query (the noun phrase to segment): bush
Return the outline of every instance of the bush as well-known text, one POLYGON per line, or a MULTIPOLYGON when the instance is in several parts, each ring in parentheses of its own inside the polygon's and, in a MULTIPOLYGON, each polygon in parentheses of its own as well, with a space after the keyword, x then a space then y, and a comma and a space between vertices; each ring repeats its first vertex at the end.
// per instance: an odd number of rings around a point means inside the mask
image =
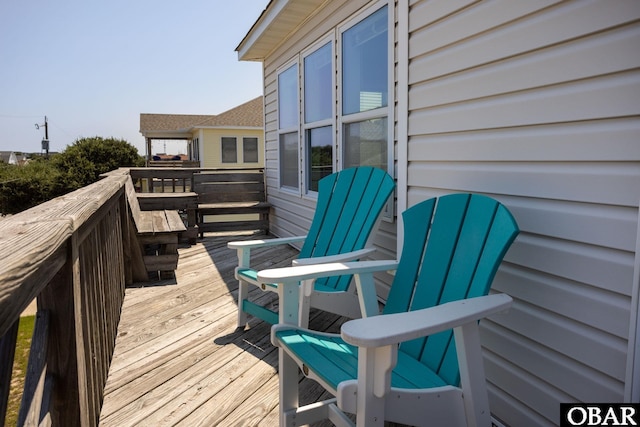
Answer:
POLYGON ((99 180, 100 175, 120 167, 127 167, 144 166, 144 158, 138 155, 137 149, 124 140, 109 138, 93 137, 79 139, 72 145, 67 147, 62 153, 52 158, 53 164, 64 173, 65 185, 69 188, 76 189, 90 184, 99 180))
POLYGON ((52 164, 43 160, 34 160, 24 166, 0 165, 0 213, 5 214, 15 214, 70 191, 64 185, 61 179, 62 175, 52 164))
POLYGON ((144 166, 144 158, 138 155, 137 149, 124 140, 109 138, 94 137, 79 139, 61 153, 54 156, 49 160, 38 158, 32 160, 26 165, 22 166, 8 165, 0 162, 0 214, 14 214, 54 198, 95 182, 100 179, 100 175, 120 167, 127 167, 144 166))

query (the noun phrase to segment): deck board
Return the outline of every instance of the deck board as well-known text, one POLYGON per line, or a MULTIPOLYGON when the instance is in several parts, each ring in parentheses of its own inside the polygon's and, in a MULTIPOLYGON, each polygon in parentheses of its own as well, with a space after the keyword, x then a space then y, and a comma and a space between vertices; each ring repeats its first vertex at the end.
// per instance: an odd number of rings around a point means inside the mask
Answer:
MULTIPOLYGON (((223 425, 268 426, 277 425, 278 391, 277 352, 269 340, 270 325, 252 317, 244 331, 236 331, 236 311, 237 283, 232 274, 237 262, 236 253, 226 247, 230 237, 208 237, 192 246, 179 249, 180 257, 175 279, 161 281, 127 289, 117 336, 115 352, 109 372, 100 422, 100 426, 166 426, 223 425)), ((259 268, 286 266, 298 255, 296 249, 286 246, 278 249, 256 250, 252 257, 259 268)), ((317 329, 336 331, 343 319, 312 310, 311 326, 317 329)), ((323 390, 314 383, 303 379, 302 402, 315 400, 323 390)), ((259 292, 256 288, 250 295, 266 303, 277 304, 276 294, 259 292)))

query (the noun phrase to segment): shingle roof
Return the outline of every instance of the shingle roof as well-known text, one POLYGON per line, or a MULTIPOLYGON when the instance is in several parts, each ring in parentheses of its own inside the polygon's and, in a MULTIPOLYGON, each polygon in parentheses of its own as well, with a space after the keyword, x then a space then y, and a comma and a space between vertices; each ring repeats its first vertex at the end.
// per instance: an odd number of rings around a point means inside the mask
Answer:
POLYGON ((193 115, 171 114, 158 114, 140 113, 140 131, 143 135, 148 132, 169 131, 186 131, 195 127, 263 127, 263 97, 261 96, 217 115, 193 115))

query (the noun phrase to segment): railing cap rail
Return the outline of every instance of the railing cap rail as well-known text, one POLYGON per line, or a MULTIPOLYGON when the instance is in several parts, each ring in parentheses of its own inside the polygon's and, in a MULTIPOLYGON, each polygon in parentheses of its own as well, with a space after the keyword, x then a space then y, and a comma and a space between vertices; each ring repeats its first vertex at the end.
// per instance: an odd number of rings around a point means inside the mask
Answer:
POLYGON ((38 205, 30 209, 0 220, 0 307, 0 336, 2 336, 30 303, 42 290, 65 262, 68 255, 66 244, 73 233, 89 222, 96 212, 122 189, 127 177, 118 175, 109 177, 88 186, 38 205))

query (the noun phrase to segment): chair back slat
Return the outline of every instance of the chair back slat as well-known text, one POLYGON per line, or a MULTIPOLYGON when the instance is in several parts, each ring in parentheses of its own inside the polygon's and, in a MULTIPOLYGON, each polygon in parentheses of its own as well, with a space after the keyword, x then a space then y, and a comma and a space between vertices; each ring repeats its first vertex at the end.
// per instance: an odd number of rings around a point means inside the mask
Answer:
MULTIPOLYGON (((310 257, 319 256, 324 256, 329 254, 328 250, 333 239, 341 239, 341 235, 337 231, 351 225, 343 222, 345 217, 343 214, 348 204, 354 202, 349 198, 351 189, 356 175, 357 169, 348 169, 339 173, 330 192, 330 196, 327 202, 327 206, 323 213, 322 217, 318 219, 321 224, 319 230, 323 230, 315 236, 306 236, 305 245, 309 242, 310 237, 315 241, 310 252, 310 257)), ((319 185, 319 191, 323 190, 319 185)), ((317 220, 314 215, 314 222, 317 220)))
POLYGON ((343 243, 338 247, 337 243, 330 246, 329 251, 338 253, 355 250, 355 248, 362 248, 367 242, 370 232, 374 226, 394 187, 391 177, 384 173, 376 172, 378 169, 371 169, 370 174, 359 174, 361 179, 355 181, 350 193, 350 197, 359 200, 359 202, 349 203, 349 209, 345 209, 344 215, 347 220, 341 221, 345 224, 351 222, 345 230, 343 243), (350 222, 347 218, 351 218, 350 222))
MULTIPOLYGON (((389 295, 385 313, 419 309, 425 308, 456 300, 486 295, 504 254, 518 233, 518 228, 513 218, 506 208, 493 199, 481 195, 455 194, 438 198, 432 222, 423 217, 429 209, 433 210, 433 201, 423 202, 426 206, 419 210, 410 209, 404 214, 405 230, 410 230, 397 273, 389 295), (428 234, 428 240, 424 251, 409 250, 405 252, 407 240, 413 240, 428 234), (417 252, 421 252, 421 259, 417 260, 417 252), (407 256, 412 257, 411 261, 404 261, 407 256)), ((455 347, 451 330, 425 338, 409 341, 401 345, 401 350, 436 371, 445 382, 454 385, 460 382, 455 347)))
POLYGON ((415 285, 419 275, 428 236, 431 224, 431 220, 437 199, 430 199, 413 206, 402 214, 405 233, 402 251, 397 270, 383 312, 385 314, 402 313, 410 310, 415 285))
POLYGON ((342 176, 344 178, 349 174, 356 173, 352 170, 345 170, 340 172, 331 174, 321 179, 318 184, 318 196, 316 204, 316 208, 312 222, 303 246, 299 255, 300 258, 309 258, 313 256, 314 250, 325 219, 338 177, 342 176))
MULTIPOLYGON (((366 166, 354 168, 350 168, 323 178, 319 183, 319 192, 317 205, 313 221, 300 254, 300 258, 308 258, 339 254, 364 248, 375 224, 395 185, 392 178, 383 170, 366 166)), ((351 280, 351 275, 318 280, 316 284, 342 291, 346 290, 351 280)))

